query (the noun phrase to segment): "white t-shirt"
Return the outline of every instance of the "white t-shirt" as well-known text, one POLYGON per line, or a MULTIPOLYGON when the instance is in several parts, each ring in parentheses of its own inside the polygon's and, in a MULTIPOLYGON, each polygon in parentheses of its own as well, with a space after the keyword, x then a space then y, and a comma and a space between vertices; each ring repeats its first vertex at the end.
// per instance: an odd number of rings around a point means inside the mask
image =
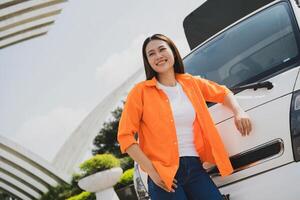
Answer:
POLYGON ((176 86, 167 86, 163 85, 157 81, 158 87, 164 91, 168 97, 171 104, 171 107, 173 114, 177 136, 178 143, 179 149, 179 157, 186 156, 199 156, 196 151, 195 146, 193 140, 193 123, 195 119, 195 112, 190 100, 189 100, 187 96, 183 90, 181 85, 176 81, 176 86))

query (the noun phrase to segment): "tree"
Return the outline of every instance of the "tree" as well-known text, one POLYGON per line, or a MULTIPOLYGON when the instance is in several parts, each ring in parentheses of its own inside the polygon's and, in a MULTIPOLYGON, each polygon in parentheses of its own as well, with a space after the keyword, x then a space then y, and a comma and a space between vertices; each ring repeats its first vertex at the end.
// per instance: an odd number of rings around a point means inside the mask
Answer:
MULTIPOLYGON (((99 132, 95 138, 93 142, 93 143, 95 147, 92 151, 92 155, 110 153, 117 157, 118 158, 120 158, 121 163, 121 167, 124 171, 128 169, 133 168, 134 164, 134 161, 126 154, 121 154, 120 147, 117 141, 117 135, 120 118, 123 110, 121 107, 117 107, 116 109, 111 112, 113 117, 113 119, 107 122, 104 122, 103 127, 99 132)), ((124 100, 123 103, 124 105, 124 100)))
POLYGON ((93 142, 93 143, 95 147, 92 151, 93 156, 94 155, 99 154, 110 153, 114 155, 118 158, 122 158, 126 156, 121 154, 120 147, 117 141, 117 137, 118 127, 122 111, 122 107, 117 107, 116 109, 111 112, 113 117, 113 119, 107 122, 104 122, 103 127, 99 132, 95 138, 93 142))

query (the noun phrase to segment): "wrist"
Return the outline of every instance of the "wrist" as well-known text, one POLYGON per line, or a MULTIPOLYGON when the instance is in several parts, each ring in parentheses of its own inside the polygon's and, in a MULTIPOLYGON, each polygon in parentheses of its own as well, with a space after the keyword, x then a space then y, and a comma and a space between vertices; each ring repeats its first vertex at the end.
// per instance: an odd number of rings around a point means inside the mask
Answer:
POLYGON ((157 172, 156 171, 156 170, 152 164, 150 164, 152 165, 148 167, 147 172, 150 176, 151 175, 157 172))
POLYGON ((241 107, 237 107, 233 109, 233 111, 234 115, 238 115, 243 112, 243 109, 241 107))

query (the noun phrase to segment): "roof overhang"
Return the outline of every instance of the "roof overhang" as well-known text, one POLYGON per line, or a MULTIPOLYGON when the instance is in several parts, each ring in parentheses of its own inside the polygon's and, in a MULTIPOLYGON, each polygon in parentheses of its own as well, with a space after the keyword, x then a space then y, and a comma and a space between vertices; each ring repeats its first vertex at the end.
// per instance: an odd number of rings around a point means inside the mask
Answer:
POLYGON ((62 4, 68 0, 2 0, 0 4, 0 49, 25 41, 41 36, 45 35, 49 30, 51 25, 53 25, 58 14, 60 14, 62 10, 62 4))

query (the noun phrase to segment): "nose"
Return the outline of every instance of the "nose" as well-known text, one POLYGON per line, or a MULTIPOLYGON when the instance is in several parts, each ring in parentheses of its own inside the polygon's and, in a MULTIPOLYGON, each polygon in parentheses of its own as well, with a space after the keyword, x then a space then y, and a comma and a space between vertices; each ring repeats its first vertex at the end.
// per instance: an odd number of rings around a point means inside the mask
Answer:
POLYGON ((163 57, 160 52, 157 52, 155 55, 155 60, 159 60, 163 57))

